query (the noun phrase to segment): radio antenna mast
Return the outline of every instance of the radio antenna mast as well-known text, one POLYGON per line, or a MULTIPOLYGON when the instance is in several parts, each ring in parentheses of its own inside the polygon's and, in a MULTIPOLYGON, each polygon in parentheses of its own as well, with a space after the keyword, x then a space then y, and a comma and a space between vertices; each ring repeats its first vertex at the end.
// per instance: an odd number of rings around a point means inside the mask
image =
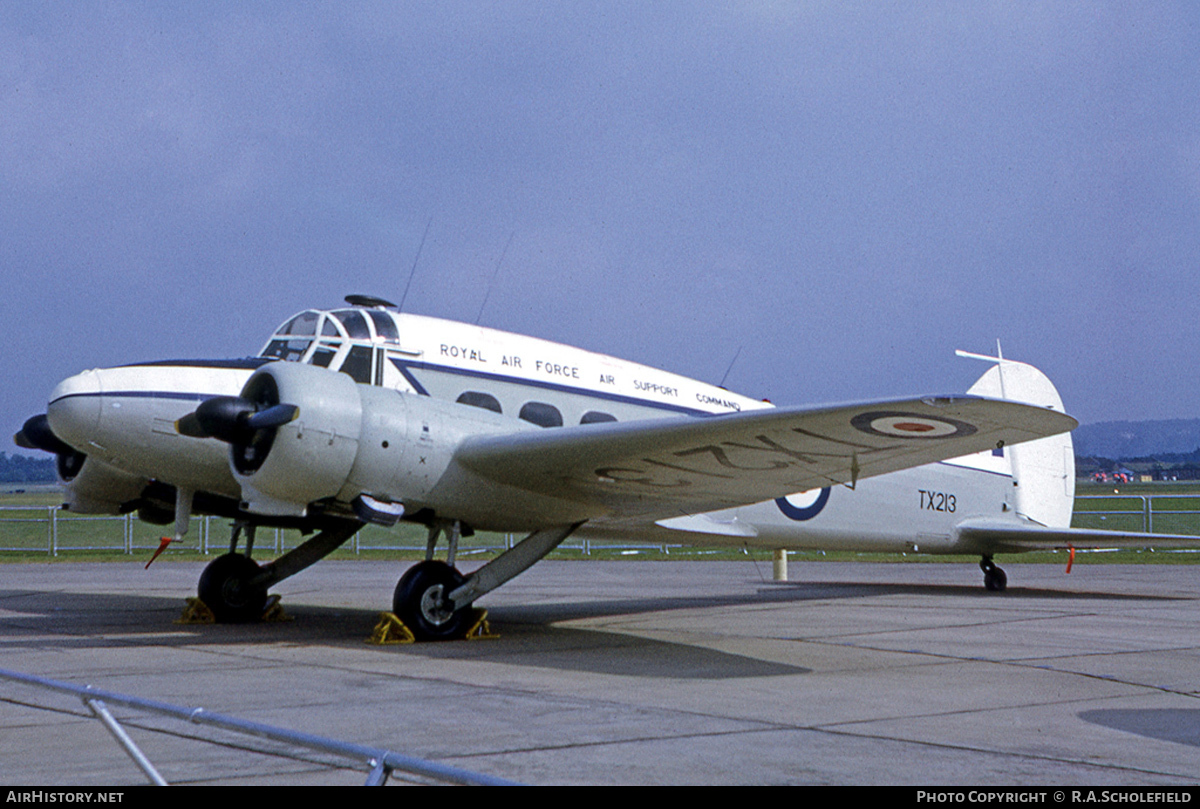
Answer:
POLYGON ((743 347, 743 345, 739 345, 737 350, 718 386, 719 387, 725 389, 725 383, 727 378, 738 358, 743 347))
POLYGON ((500 256, 488 286, 476 320, 474 325, 479 325, 485 307, 490 296, 490 292, 496 280, 500 268, 515 235, 514 229, 500 256))
POLYGON ((432 222, 432 216, 431 216, 424 231, 422 238, 415 256, 406 288, 396 311, 402 312, 418 262, 432 222))

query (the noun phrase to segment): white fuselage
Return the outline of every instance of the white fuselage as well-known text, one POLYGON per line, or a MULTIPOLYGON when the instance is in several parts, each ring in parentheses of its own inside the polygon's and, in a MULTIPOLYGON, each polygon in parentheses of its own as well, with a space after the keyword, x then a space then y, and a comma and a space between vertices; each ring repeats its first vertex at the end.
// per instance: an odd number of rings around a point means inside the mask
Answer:
MULTIPOLYGON (((264 349, 263 357, 313 364, 350 375, 361 384, 483 408, 512 418, 517 429, 677 416, 688 417, 767 408, 769 404, 661 370, 548 341, 455 322, 378 310, 307 311, 285 323, 264 349)), ((855 487, 840 486, 708 514, 686 515, 649 525, 590 523, 582 530, 599 534, 642 535, 679 543, 799 549, 840 548, 868 551, 955 552, 957 523, 978 517, 1018 519, 1012 463, 1007 451, 985 453, 859 481, 855 487)), ((158 481, 184 489, 240 498, 241 490, 230 467, 228 446, 216 440, 182 436, 174 425, 202 402, 215 396, 237 396, 253 372, 268 359, 225 362, 182 361, 97 369, 64 380, 52 393, 48 414, 55 433, 65 442, 131 481, 158 481)), ((98 498, 80 492, 76 501, 94 506, 98 498)))

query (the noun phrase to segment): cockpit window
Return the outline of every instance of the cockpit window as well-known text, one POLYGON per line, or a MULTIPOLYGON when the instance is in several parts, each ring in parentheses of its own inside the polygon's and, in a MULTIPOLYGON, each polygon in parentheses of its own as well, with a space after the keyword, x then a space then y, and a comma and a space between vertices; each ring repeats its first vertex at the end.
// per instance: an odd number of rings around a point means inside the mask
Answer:
POLYGON ((588 424, 610 422, 614 422, 618 420, 612 415, 608 413, 600 411, 588 411, 581 417, 580 424, 588 424))
POLYGON ((321 332, 322 336, 332 337, 336 337, 340 336, 336 324, 332 318, 327 318, 322 325, 321 332))
POLYGON ((371 335, 366 321, 361 312, 354 310, 343 310, 332 313, 344 326, 349 337, 353 339, 370 339, 371 335))
POLYGON ((327 344, 320 344, 313 353, 310 359, 311 364, 319 367, 328 368, 334 359, 338 350, 339 346, 327 344))
POLYGON ((279 359, 292 362, 301 360, 312 341, 292 339, 293 340, 272 340, 259 356, 268 358, 279 359))
POLYGON ((399 337, 397 328, 394 320, 387 312, 372 310, 368 310, 368 314, 374 323, 376 333, 378 337, 386 341, 393 342, 399 342, 399 337))
POLYGON ((350 375, 357 383, 370 384, 372 380, 373 349, 367 346, 356 345, 351 347, 346 359, 339 370, 343 373, 350 375))
POLYGON ((279 332, 280 334, 302 336, 315 336, 318 321, 320 316, 318 312, 306 311, 296 316, 283 327, 279 332))

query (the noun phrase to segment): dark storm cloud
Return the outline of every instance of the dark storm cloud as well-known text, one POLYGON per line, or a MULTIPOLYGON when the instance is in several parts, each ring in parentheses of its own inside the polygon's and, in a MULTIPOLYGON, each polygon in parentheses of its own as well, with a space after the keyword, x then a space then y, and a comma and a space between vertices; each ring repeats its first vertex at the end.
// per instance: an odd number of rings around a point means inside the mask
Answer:
POLYGON ((233 356, 256 352, 270 329, 298 308, 334 305, 351 290, 399 298, 427 223, 430 227, 406 309, 473 321, 505 244, 512 238, 482 322, 576 344, 717 382, 742 345, 728 385, 789 404, 963 388, 984 368, 953 358, 954 347, 989 352, 1000 337, 1007 355, 1044 367, 1082 420, 1195 416, 1190 368, 1196 357, 1200 84, 1196 14, 1187 5, 898 4, 456 4, 17 4, 0 11, 0 254, 9 282, 1 313, 9 335, 4 416, 13 427, 40 409, 55 380, 86 367, 167 356, 233 356))

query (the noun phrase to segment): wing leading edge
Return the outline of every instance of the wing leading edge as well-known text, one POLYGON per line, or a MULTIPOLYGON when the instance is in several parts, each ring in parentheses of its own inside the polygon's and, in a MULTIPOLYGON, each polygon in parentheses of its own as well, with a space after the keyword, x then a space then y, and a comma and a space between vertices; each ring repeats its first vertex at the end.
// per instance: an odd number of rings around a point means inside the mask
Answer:
POLYGON ((454 457, 461 466, 492 482, 585 505, 594 517, 662 517, 716 510, 763 501, 801 491, 843 483, 1069 431, 1078 425, 1074 418, 1042 407, 958 394, 814 407, 785 407, 699 418, 676 418, 591 425, 472 438, 461 444, 454 457))

